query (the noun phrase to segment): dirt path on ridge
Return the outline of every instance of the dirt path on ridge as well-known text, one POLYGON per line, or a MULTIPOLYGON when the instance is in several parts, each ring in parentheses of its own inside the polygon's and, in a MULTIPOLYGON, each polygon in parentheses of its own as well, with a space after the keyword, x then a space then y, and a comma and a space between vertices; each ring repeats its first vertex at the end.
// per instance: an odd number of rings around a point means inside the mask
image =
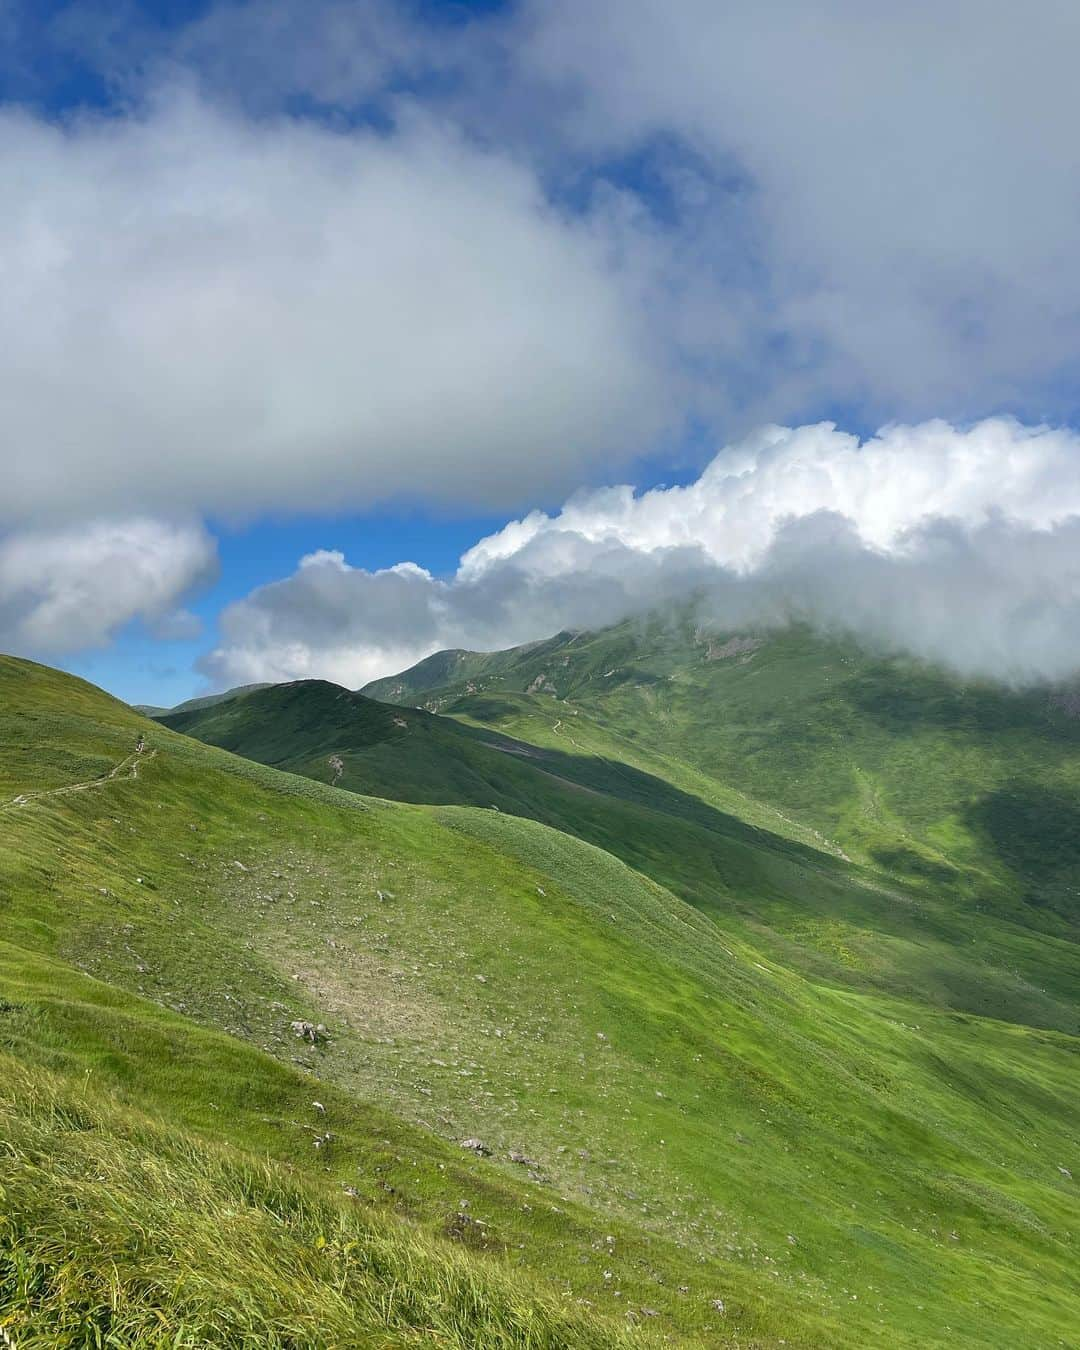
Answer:
POLYGON ((141 746, 120 761, 108 772, 98 777, 84 782, 63 785, 52 789, 32 790, 21 793, 9 801, 0 804, 0 811, 7 810, 55 797, 62 796, 103 786, 121 776, 128 779, 137 779, 140 764, 153 758, 158 754, 156 750, 147 751, 141 746))

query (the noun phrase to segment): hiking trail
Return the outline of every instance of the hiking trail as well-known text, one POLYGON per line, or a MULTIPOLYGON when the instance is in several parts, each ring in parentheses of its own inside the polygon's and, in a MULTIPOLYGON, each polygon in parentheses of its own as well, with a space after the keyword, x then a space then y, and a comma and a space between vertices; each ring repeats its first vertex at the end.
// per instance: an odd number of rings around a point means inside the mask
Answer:
POLYGON ((0 810, 7 810, 52 798, 100 787, 122 776, 129 779, 138 779, 139 765, 157 756, 157 750, 146 750, 144 741, 136 749, 117 763, 109 772, 96 778, 82 782, 62 785, 53 789, 33 790, 27 791, 0 805, 0 810))

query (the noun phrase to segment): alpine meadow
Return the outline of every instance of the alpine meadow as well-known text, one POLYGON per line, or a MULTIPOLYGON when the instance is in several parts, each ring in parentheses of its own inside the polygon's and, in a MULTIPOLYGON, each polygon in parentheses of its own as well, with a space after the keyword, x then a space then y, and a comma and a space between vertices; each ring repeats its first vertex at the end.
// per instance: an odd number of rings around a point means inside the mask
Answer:
POLYGON ((1076 801, 1080 723, 1064 695, 1014 696, 806 634, 702 636, 687 622, 650 621, 494 654, 446 653, 370 690, 394 704, 315 681, 243 691, 150 721, 72 678, 13 659, 4 665, 4 745, 5 832, 5 1307, 16 1344, 85 1344, 90 1333, 122 1343, 405 1344, 431 1336, 456 1345, 719 1344, 1067 1344, 1080 1296, 1071 1249, 1078 1002, 1076 801))
POLYGON ((728 0, 0 0, 0 1350, 1080 1350, 1080 150, 1080 6, 728 0))

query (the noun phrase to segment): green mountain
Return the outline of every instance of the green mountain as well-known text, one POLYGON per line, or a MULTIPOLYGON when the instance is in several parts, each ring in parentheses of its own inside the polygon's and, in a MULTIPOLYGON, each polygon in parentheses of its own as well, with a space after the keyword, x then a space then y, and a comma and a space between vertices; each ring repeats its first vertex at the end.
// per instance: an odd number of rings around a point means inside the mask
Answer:
MULTIPOLYGON (((1069 1250, 1077 1219, 1075 1058, 1080 1028, 1074 815, 1077 724, 1068 690, 1009 693, 800 633, 707 635, 677 621, 559 637, 495 656, 449 652, 358 695, 318 681, 279 686, 166 720, 169 726, 261 762, 362 794, 435 807, 378 806, 378 812, 417 811, 438 877, 401 923, 398 887, 377 885, 382 955, 401 980, 409 1017, 420 1017, 430 976, 453 951, 468 965, 458 985, 441 987, 437 1016, 413 1030, 413 1046, 364 1047, 364 1084, 403 1117, 451 1137, 464 1129, 541 1161, 543 1176, 583 1204, 693 1253, 655 1326, 703 1344, 1067 1345, 1080 1291, 1069 1250), (695 1262, 727 1265, 723 1320, 679 1325, 699 1286, 695 1262), (769 1324, 732 1313, 731 1293, 752 1275, 765 1278, 769 1324), (488 1043, 498 1052, 450 1072, 451 1056, 430 1049, 445 1025, 455 1045, 488 1043), (463 892, 444 908, 458 855, 472 862, 463 892), (436 842, 436 825, 466 842, 463 856, 436 842)), ((351 954, 348 978, 321 976, 345 1008, 371 975, 351 954)), ((414 868, 421 838, 401 855, 414 868)))
POLYGON ((913 884, 906 849, 881 847, 859 865, 815 829, 728 787, 704 771, 642 748, 643 735, 617 735, 572 702, 553 720, 551 696, 474 694, 447 703, 471 721, 389 706, 323 682, 299 682, 165 719, 169 726, 261 762, 365 793, 407 801, 485 806, 537 820, 604 849, 759 948, 805 973, 857 988, 882 990, 960 1011, 983 1012, 1075 1034, 1080 1028, 1076 1004, 1076 948, 1065 920, 1021 904, 1003 884, 994 889, 931 857, 913 884), (883 871, 879 858, 899 855, 904 874, 883 871), (509 725, 523 734, 513 737, 492 728, 509 725))
POLYGON ((442 667, 436 656, 393 680, 376 682, 363 692, 390 702, 412 703, 546 746, 615 752, 678 778, 685 767, 797 820, 860 861, 888 871, 916 886, 927 884, 1014 914, 1020 905, 1025 923, 1055 933, 1075 932, 1080 874, 1080 692, 1050 687, 1014 693, 996 685, 955 679, 913 661, 873 656, 849 642, 825 641, 799 629, 759 635, 702 633, 689 623, 653 621, 589 634, 562 634, 548 642, 493 655, 451 654, 469 673, 457 682, 438 683, 442 667))
MULTIPOLYGON (((452 916, 486 850, 429 813, 372 803, 238 760, 164 731, 81 681, 11 658, 0 658, 0 884, 5 922, 0 944, 0 1320, 5 1345, 28 1346, 553 1346, 618 1344, 645 1301, 678 1333, 715 1319, 704 1293, 724 1277, 721 1261, 702 1266, 692 1305, 672 1294, 687 1257, 674 1243, 586 1208, 551 1182, 533 1184, 502 1148, 486 1158, 463 1148, 439 1104, 441 1129, 405 1118, 389 1086, 407 1072, 397 1055, 406 1046, 416 1074, 430 1074, 429 1055, 441 1045, 452 1076, 492 1054, 487 1043, 452 1048, 453 1024, 428 1037, 443 989, 468 979, 454 950, 424 970, 425 1002, 409 999, 413 978, 385 953, 388 937, 438 891, 440 916, 452 916), (603 1261, 618 1275, 621 1299, 601 1307, 603 1261)), ((746 1293, 749 1324, 770 1326, 764 1279, 746 1293)), ((530 1131, 509 1121, 503 1134, 529 1146, 530 1131)))
POLYGON ((6 918, 0 945, 0 1325, 13 1345, 574 1346, 633 1344, 858 1346, 1067 1345, 1080 1308, 1076 1261, 1078 971, 1069 805, 1077 758, 1068 691, 1008 694, 799 634, 709 637, 659 624, 572 635, 502 654, 429 661, 392 683, 442 715, 311 682, 251 690, 150 722, 86 684, 24 661, 0 659, 0 889, 6 918), (988 810, 987 800, 1037 800, 1041 810, 988 810))

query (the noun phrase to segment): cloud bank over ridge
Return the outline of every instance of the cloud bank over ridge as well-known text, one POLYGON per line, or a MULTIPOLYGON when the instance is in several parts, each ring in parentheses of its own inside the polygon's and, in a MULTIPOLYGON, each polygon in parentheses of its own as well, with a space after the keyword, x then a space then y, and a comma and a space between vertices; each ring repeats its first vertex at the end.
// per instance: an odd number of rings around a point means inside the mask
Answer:
POLYGON ((1065 678, 1080 668, 1080 441, 1074 432, 992 418, 965 429, 939 421, 886 428, 864 443, 826 423, 792 429, 771 426, 720 452, 694 483, 635 494, 628 486, 580 492, 555 515, 534 512, 474 545, 448 580, 407 562, 375 573, 351 566, 339 551, 323 550, 305 557, 294 575, 259 589, 223 613, 221 642, 205 666, 219 684, 319 676, 354 686, 397 670, 444 646, 495 649, 545 636, 562 628, 595 627, 694 597, 702 619, 720 629, 779 625, 796 619, 944 664, 963 674, 1017 682, 1065 678))
POLYGON ((315 552, 293 577, 252 594, 225 615, 213 673, 335 671, 348 683, 442 645, 498 646, 570 623, 599 623, 695 589, 719 617, 806 615, 813 620, 1014 680, 1073 668, 1074 537, 1071 523, 1079 461, 1070 435, 974 420, 1003 410, 1077 426, 1080 404, 1080 7, 519 0, 480 8, 402 4, 401 0, 219 0, 167 16, 161 7, 1 0, 0 223, 4 491, 0 493, 0 642, 31 653, 69 653, 108 639, 135 616, 156 632, 186 630, 167 620, 214 552, 198 521, 223 534, 252 523, 311 525, 309 543, 334 543, 332 521, 349 512, 429 510, 434 539, 441 512, 499 518, 542 504, 549 510, 576 487, 697 462, 701 439, 733 446, 687 489, 636 496, 630 490, 582 491, 551 517, 528 515, 469 550, 453 578, 315 552), (864 432, 888 418, 905 421, 859 449, 810 429, 745 438, 759 423, 839 416, 864 432), (127 530, 123 578, 94 591, 113 564, 71 564, 127 530))

